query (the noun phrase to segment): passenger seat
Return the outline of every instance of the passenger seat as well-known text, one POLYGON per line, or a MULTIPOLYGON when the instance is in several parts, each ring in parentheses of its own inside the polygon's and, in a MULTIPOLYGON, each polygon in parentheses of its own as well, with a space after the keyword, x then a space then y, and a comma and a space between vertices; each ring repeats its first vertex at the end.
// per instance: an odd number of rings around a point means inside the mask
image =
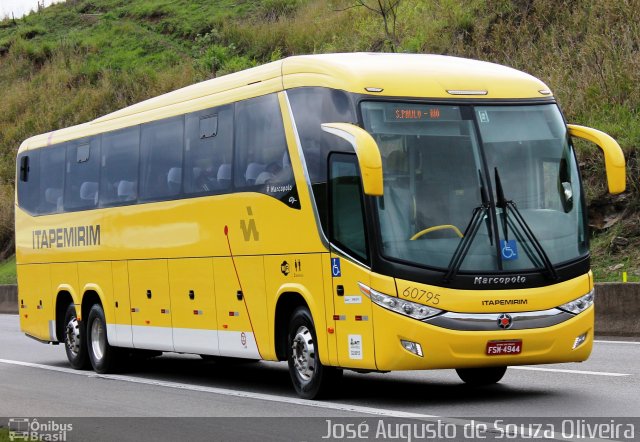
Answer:
POLYGON ((259 175, 266 170, 266 165, 257 162, 253 162, 248 164, 245 174, 246 184, 250 186, 256 184, 256 180, 259 175))
POLYGON ((84 202, 91 202, 95 205, 97 205, 98 199, 98 182, 83 182, 80 187, 80 199, 84 202))
POLYGON ((218 170, 217 175, 218 184, 219 184, 221 188, 226 189, 230 188, 231 180, 231 164, 227 163, 223 163, 225 164, 221 164, 218 170))
POLYGON ((123 180, 118 183, 117 194, 120 201, 128 201, 135 200, 137 196, 136 193, 136 182, 123 180))
POLYGON ((178 167, 174 167, 169 170, 167 176, 167 180, 169 195, 172 196, 179 194, 181 189, 182 177, 182 169, 178 167))

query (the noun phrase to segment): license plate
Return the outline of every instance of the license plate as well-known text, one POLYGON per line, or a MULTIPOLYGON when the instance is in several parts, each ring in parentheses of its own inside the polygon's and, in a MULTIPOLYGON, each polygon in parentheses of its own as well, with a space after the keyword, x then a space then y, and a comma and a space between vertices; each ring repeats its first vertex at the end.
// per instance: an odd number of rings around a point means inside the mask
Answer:
POLYGON ((500 341, 491 341, 487 342, 486 351, 486 355, 492 356, 499 355, 513 355, 520 354, 522 350, 522 340, 502 340, 500 341))

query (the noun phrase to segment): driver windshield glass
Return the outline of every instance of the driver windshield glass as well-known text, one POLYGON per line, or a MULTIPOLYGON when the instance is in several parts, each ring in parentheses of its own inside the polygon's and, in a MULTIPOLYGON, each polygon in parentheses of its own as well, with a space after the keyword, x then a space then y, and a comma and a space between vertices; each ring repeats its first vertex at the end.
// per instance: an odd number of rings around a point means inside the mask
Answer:
POLYGON ((575 259, 587 252, 579 182, 574 156, 567 142, 566 130, 556 105, 510 106, 486 106, 482 107, 411 103, 366 101, 361 104, 364 127, 378 142, 383 162, 384 196, 377 199, 377 215, 380 227, 381 251, 387 258, 428 267, 448 268, 468 226, 477 211, 481 211, 479 227, 473 236, 460 266, 460 271, 489 271, 535 269, 543 266, 534 246, 516 222, 512 210, 507 209, 506 219, 501 208, 496 208, 495 172, 497 168, 506 200, 513 201, 533 234, 553 264, 575 259), (501 246, 507 255, 498 254, 501 246), (486 191, 483 199, 481 191, 483 187, 486 191), (483 204, 489 209, 481 212, 483 204))
MULTIPOLYGON (((505 197, 512 202, 554 265, 576 259, 588 253, 588 247, 579 175, 574 153, 568 141, 565 124, 556 104, 529 106, 478 106, 474 108, 489 172, 493 175, 498 170, 505 197)), ((509 206, 505 217, 501 208, 497 209, 499 236, 501 241, 503 268, 518 270, 542 266, 539 257, 514 220, 513 211, 509 206), (505 232, 504 223, 506 218, 507 227, 505 232)))

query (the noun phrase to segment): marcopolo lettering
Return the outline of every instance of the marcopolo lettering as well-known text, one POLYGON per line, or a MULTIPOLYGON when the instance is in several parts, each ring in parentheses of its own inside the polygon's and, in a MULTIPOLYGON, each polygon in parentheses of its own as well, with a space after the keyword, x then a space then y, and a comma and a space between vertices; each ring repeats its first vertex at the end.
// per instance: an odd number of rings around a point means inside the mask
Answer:
POLYGON ((267 185, 267 192, 272 193, 280 193, 292 191, 293 187, 290 183, 286 185, 267 185))
POLYGON ((78 247, 101 245, 101 234, 100 225, 88 225, 86 226, 80 226, 34 230, 32 233, 32 243, 33 249, 41 249, 59 248, 78 247))
POLYGON ((518 276, 506 277, 484 277, 478 276, 474 278, 474 285, 500 284, 506 284, 504 285, 513 284, 522 284, 526 283, 527 278, 523 276, 519 275, 518 276))

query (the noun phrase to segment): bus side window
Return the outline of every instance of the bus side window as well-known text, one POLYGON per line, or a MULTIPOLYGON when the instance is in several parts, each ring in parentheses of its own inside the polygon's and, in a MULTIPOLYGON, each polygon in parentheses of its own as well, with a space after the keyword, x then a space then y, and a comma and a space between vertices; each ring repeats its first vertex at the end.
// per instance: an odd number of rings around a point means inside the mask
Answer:
POLYGON ((68 143, 67 152, 64 206, 65 210, 74 210, 89 209, 97 207, 98 199, 98 189, 100 158, 100 141, 99 137, 95 137, 90 140, 68 143))
POLYGON ((40 149, 28 151, 19 154, 17 162, 17 175, 16 179, 18 202, 19 207, 32 214, 36 214, 39 202, 39 159, 40 149), (28 170, 22 170, 25 166, 28 170))
POLYGON ((328 170, 327 165, 329 153, 337 151, 346 152, 353 152, 353 148, 350 143, 322 130, 321 123, 342 122, 357 123, 354 106, 349 95, 343 91, 320 87, 301 87, 287 91, 300 141, 306 166, 312 186, 314 199, 316 204, 324 232, 328 237, 328 193, 327 178, 328 170))
POLYGON ((221 107, 192 113, 186 116, 184 160, 184 190, 186 194, 211 194, 227 192, 231 186, 231 168, 233 149, 233 105, 226 105, 221 107))
POLYGON ((236 103, 236 135, 234 167, 234 183, 237 189, 264 193, 280 200, 294 208, 299 208, 299 202, 286 141, 279 103, 276 94, 273 94, 236 103))
POLYGON ((107 133, 102 136, 102 149, 101 176, 99 196, 101 206, 128 204, 136 201, 138 189, 139 139, 140 126, 133 127, 107 133))
POLYGON ((332 153, 329 158, 329 169, 330 227, 331 239, 339 246, 349 251, 366 262, 368 257, 364 216, 364 209, 362 197, 362 188, 356 154, 348 154, 332 153))
POLYGON ((269 181, 284 182, 291 178, 284 175, 290 170, 290 165, 279 104, 275 93, 237 103, 236 108, 236 136, 235 177, 234 182, 237 188, 242 188, 263 185, 269 181))
POLYGON ((39 177, 40 175, 40 201, 38 209, 38 214, 43 214, 58 213, 63 211, 63 192, 65 173, 66 144, 62 144, 57 146, 42 148, 40 154, 39 177))
POLYGON ((140 199, 146 201, 161 200, 181 194, 184 129, 184 117, 180 116, 142 125, 141 133, 140 157, 141 165, 141 176, 140 199))

